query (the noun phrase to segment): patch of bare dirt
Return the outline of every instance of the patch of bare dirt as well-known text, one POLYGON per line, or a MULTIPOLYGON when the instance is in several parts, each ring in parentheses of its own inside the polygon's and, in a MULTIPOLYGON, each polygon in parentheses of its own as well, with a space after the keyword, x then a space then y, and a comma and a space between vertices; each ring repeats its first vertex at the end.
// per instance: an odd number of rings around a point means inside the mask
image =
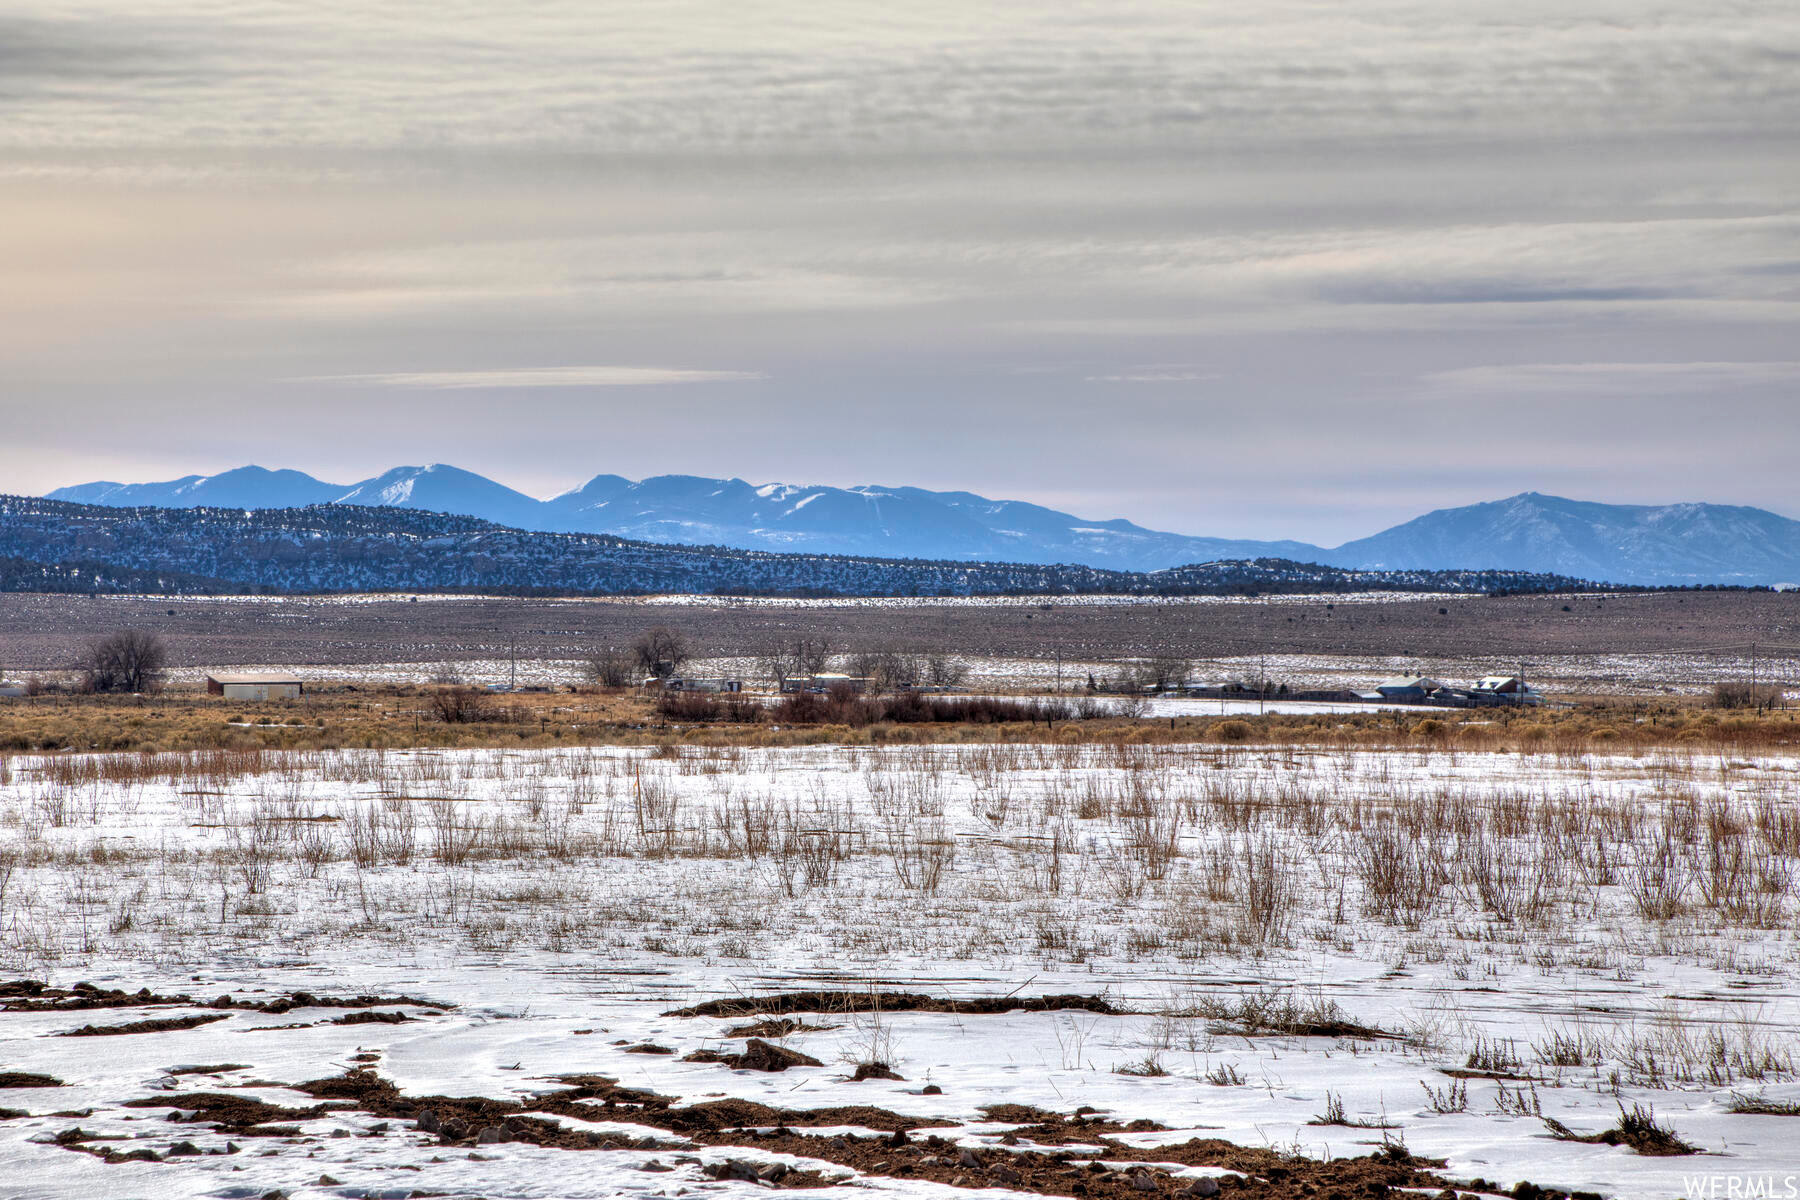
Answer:
POLYGON ((1657 1122, 1653 1111, 1636 1105, 1628 1112, 1621 1109, 1619 1122, 1614 1127, 1594 1134, 1580 1135, 1559 1121, 1548 1117, 1541 1118, 1550 1132, 1557 1140, 1595 1144, 1626 1146, 1645 1156, 1682 1156, 1700 1153, 1699 1148, 1687 1142, 1673 1130, 1657 1122))
MULTIPOLYGON (((790 1111, 743 1100, 727 1099, 677 1108, 641 1102, 633 1120, 665 1129, 684 1140, 635 1139, 566 1128, 538 1113, 594 1118, 631 1091, 604 1076, 565 1076, 569 1089, 522 1104, 479 1097, 408 1097, 371 1071, 360 1070, 295 1086, 320 1099, 341 1099, 372 1115, 413 1121, 412 1131, 435 1136, 445 1145, 472 1146, 513 1141, 576 1150, 601 1149, 668 1150, 699 1145, 742 1150, 745 1156, 710 1167, 713 1178, 752 1179, 783 1188, 820 1186, 834 1181, 818 1173, 771 1170, 770 1156, 789 1155, 818 1159, 870 1176, 926 1180, 966 1188, 1001 1187, 1047 1195, 1114 1200, 1145 1200, 1146 1194, 1195 1200, 1221 1195, 1233 1200, 1351 1200, 1388 1196, 1400 1189, 1499 1194, 1487 1181, 1452 1181, 1439 1174, 1444 1164, 1391 1147, 1365 1157, 1319 1161, 1209 1138, 1139 1149, 1103 1135, 1126 1128, 1092 1111, 1066 1115, 1022 1105, 995 1105, 984 1111, 989 1120, 1028 1122, 1013 1133, 1022 1136, 1084 1133, 1103 1148, 1098 1155, 1059 1149, 1044 1151, 962 1147, 937 1133, 911 1138, 908 1132, 928 1125, 948 1128, 956 1122, 906 1117, 867 1105, 790 1111), (808 1126, 856 1126, 887 1131, 883 1136, 809 1135, 798 1131, 808 1126), (1200 1179, 1171 1175, 1157 1164, 1173 1163, 1233 1173, 1200 1179)), ((1565 1194, 1526 1185, 1533 1200, 1570 1200, 1565 1194)), ((263 1115, 262 1109, 234 1109, 242 1117, 263 1115)), ((159 1098, 142 1103, 146 1108, 169 1102, 159 1098)))
POLYGON ((168 1121, 212 1124, 220 1130, 243 1136, 285 1136, 275 1122, 293 1122, 315 1119, 335 1111, 343 1111, 346 1105, 321 1104, 302 1109, 283 1107, 239 1095, 210 1092, 190 1092, 128 1100, 122 1105, 127 1108, 170 1109, 168 1121))
POLYGON ((1002 1103, 984 1106, 980 1110, 989 1122, 1017 1125, 1012 1134, 1043 1144, 1062 1144, 1072 1142, 1092 1142, 1105 1135, 1129 1132, 1151 1132, 1166 1129, 1164 1125, 1149 1119, 1139 1119, 1126 1123, 1120 1123, 1087 1106, 1080 1107, 1072 1114, 1062 1114, 1028 1105, 1002 1103))
POLYGON ((328 1023, 345 1026, 367 1024, 396 1024, 409 1022, 415 1019, 404 1013, 395 1011, 358 1011, 339 1016, 328 1023))
POLYGON ((813 1025, 796 1018, 772 1018, 734 1027, 725 1031, 721 1036, 728 1039, 745 1038, 782 1039, 796 1034, 832 1031, 842 1027, 835 1025, 813 1025))
POLYGON ((205 1064, 183 1065, 167 1068, 165 1074, 172 1076, 203 1075, 219 1075, 249 1069, 248 1064, 230 1063, 221 1064, 205 1064))
POLYGON ((184 995, 158 995, 145 988, 133 993, 118 989, 102 989, 90 983, 78 983, 67 989, 53 987, 41 981, 23 979, 0 984, 0 1012, 63 1011, 169 1005, 190 1005, 195 1003, 191 997, 184 995))
POLYGON ((746 1069, 770 1072, 781 1072, 796 1066, 824 1066, 821 1061, 794 1049, 751 1038, 742 1054, 708 1050, 695 1051, 683 1057, 683 1062, 720 1063, 736 1069, 746 1069))
POLYGON ((282 1014, 295 1008, 314 1007, 346 1009, 367 1009, 381 1007, 410 1007, 443 1012, 455 1006, 402 995, 394 996, 365 995, 346 997, 325 996, 302 991, 266 999, 237 999, 225 994, 203 1002, 187 994, 160 995, 145 988, 132 992, 119 989, 104 989, 83 981, 65 989, 53 987, 43 981, 22 979, 0 984, 0 1012, 60 1011, 182 1005, 203 1006, 218 1010, 242 1010, 282 1014))
POLYGON ((61 1037, 109 1036, 186 1030, 229 1018, 227 1014, 205 1013, 176 1018, 163 1018, 149 1019, 117 1025, 99 1026, 90 1024, 74 1030, 64 1031, 55 1035, 61 1037))
POLYGON ((666 1012, 666 1016, 738 1018, 756 1016, 780 1016, 801 1013, 825 1014, 908 1011, 973 1015, 995 1014, 1018 1011, 1035 1012, 1075 1010, 1118 1016, 1126 1012, 1100 996, 1074 994, 1030 997, 975 997, 953 998, 895 991, 832 991, 820 990, 781 993, 757 997, 738 997, 713 1001, 666 1012))
POLYGON ((50 1075, 22 1072, 0 1072, 0 1088, 52 1088, 64 1086, 62 1081, 50 1075))

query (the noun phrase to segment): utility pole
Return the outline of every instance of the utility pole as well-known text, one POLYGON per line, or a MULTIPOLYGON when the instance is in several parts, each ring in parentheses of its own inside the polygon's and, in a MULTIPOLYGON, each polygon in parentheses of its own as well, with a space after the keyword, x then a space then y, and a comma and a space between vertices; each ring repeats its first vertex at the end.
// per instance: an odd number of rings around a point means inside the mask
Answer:
POLYGON ((510 661, 510 670, 509 691, 517 692, 517 677, 516 638, 510 645, 509 649, 510 661))

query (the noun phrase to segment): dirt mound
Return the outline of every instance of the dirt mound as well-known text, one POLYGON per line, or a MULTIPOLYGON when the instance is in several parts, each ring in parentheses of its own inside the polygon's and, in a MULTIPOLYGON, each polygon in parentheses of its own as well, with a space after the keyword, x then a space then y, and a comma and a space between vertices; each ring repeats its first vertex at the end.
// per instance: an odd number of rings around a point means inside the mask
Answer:
POLYGON ((752 1038, 742 1053, 728 1053, 706 1050, 693 1052, 683 1058, 683 1062, 719 1063, 738 1069, 746 1069, 770 1072, 781 1072, 796 1066, 824 1066, 821 1061, 799 1051, 752 1038))
POLYGON ((207 1013, 177 1018, 150 1019, 118 1025, 104 1026, 87 1025, 75 1030, 64 1031, 55 1035, 61 1037, 109 1036, 184 1030, 227 1019, 227 1015, 207 1013))
POLYGON ((950 998, 895 991, 816 991, 778 993, 766 996, 723 999, 669 1011, 666 1016, 739 1018, 763 1015, 778 1016, 799 1013, 825 1014, 908 1011, 981 1015, 1021 1011, 1033 1012, 1075 1010, 1118 1016, 1127 1013, 1101 996, 1071 994, 1030 997, 978 997, 950 998))
POLYGON ((1211 1140, 1141 1150, 1106 1141, 1102 1157, 1111 1162, 1180 1162, 1242 1173, 1216 1177, 1215 1191, 1189 1190, 1196 1180, 1174 1177, 1148 1165, 1116 1171, 1093 1159, 1063 1151, 1046 1154, 997 1150, 967 1151, 936 1135, 915 1141, 903 1138, 807 1137, 785 1129, 770 1134, 741 1136, 760 1150, 805 1155, 843 1165, 865 1174, 975 1188, 999 1187, 1048 1195, 1143 1200, 1146 1195, 1193 1197, 1212 1195, 1296 1200, 1382 1196, 1397 1188, 1443 1189, 1447 1183, 1432 1171, 1443 1163, 1389 1153, 1326 1162, 1286 1157, 1276 1152, 1211 1140))
POLYGON ((394 1006, 414 1007, 434 1011, 448 1011, 454 1009, 455 1005, 402 995, 389 996, 363 995, 348 997, 323 996, 303 991, 269 1001, 259 1002, 238 1001, 235 1006, 253 1008, 278 1015, 296 1007, 311 1007, 349 1009, 364 1009, 394 1006))
POLYGON ((666 1115, 668 1128, 681 1131, 711 1131, 758 1126, 776 1126, 784 1124, 781 1110, 748 1100, 726 1099, 688 1106, 670 1111, 666 1115))
POLYGON ((795 1034, 831 1031, 842 1027, 834 1025, 811 1025, 799 1019, 779 1018, 759 1021, 729 1029, 721 1036, 728 1038, 750 1038, 781 1039, 795 1034))
POLYGON ((235 1134, 257 1134, 256 1127, 269 1125, 274 1122, 292 1122, 314 1119, 334 1111, 342 1111, 344 1105, 318 1105, 303 1109, 288 1108, 237 1095, 203 1092, 189 1092, 124 1101, 123 1107, 153 1109, 166 1108, 172 1110, 171 1120, 210 1123, 235 1134), (190 1114, 184 1118, 174 1115, 182 1112, 190 1114))
POLYGON ((75 1011, 79 1010, 195 1004, 193 998, 186 995, 158 995, 146 988, 130 993, 120 989, 103 989, 85 981, 66 989, 52 987, 41 981, 18 980, 0 985, 0 1011, 17 1012, 40 1011, 75 1011))
POLYGON ((862 1082, 870 1079, 894 1081, 904 1081, 904 1077, 900 1075, 884 1062, 864 1062, 857 1066, 852 1076, 852 1082, 862 1082))
POLYGON ((1072 1114, 1062 1114, 1028 1105, 1002 1103, 984 1106, 980 1110, 988 1121, 1016 1126, 1014 1134, 1040 1143, 1053 1145, 1074 1142, 1091 1142, 1105 1135, 1127 1132, 1147 1132, 1168 1128, 1156 1121, 1140 1118, 1124 1124, 1084 1106, 1072 1114))
POLYGON ((237 999, 225 994, 210 1001, 199 1001, 187 994, 160 995, 144 988, 132 993, 121 989, 103 989, 84 981, 66 989, 55 988, 42 981, 22 979, 0 984, 0 1011, 74 1011, 94 1009, 205 1004, 209 1009, 259 1011, 280 1014, 300 1006, 351 1009, 402 1006, 441 1011, 452 1009, 452 1005, 405 996, 366 995, 347 997, 323 996, 303 991, 263 1000, 237 999))
POLYGON ((65 1086, 60 1080, 52 1076, 26 1072, 10 1072, 0 1072, 0 1088, 51 1088, 65 1086))
POLYGON ((293 1085, 293 1089, 320 1099, 342 1099, 354 1101, 360 1107, 380 1115, 388 1115, 377 1106, 393 1104, 399 1097, 398 1088, 372 1071, 358 1069, 335 1077, 329 1077, 293 1085))
MULTIPOLYGON (((631 1119, 668 1130, 699 1145, 744 1150, 747 1169, 729 1178, 756 1178, 785 1188, 829 1184, 829 1177, 795 1172, 779 1179, 764 1176, 755 1162, 780 1154, 821 1159, 870 1176, 1105 1200, 1141 1200, 1158 1195, 1180 1200, 1219 1196, 1232 1200, 1341 1200, 1388 1195, 1397 1189, 1498 1194, 1486 1181, 1454 1182, 1437 1173, 1445 1164, 1390 1148, 1369 1156, 1321 1161, 1209 1138, 1140 1149, 1103 1136, 1100 1127, 1121 1128, 1092 1109, 1068 1115, 1024 1105, 994 1105, 984 1110, 990 1121, 1030 1121, 1018 1134, 1085 1132, 1103 1148, 1096 1156, 1064 1149, 1016 1152, 1001 1147, 965 1148, 936 1133, 916 1138, 907 1134, 924 1126, 955 1126, 953 1121, 908 1117, 866 1105, 790 1111, 734 1098, 675 1108, 662 1107, 648 1107, 631 1119), (1233 1172, 1201 1180, 1169 1175, 1153 1163, 1176 1163, 1233 1172), (882 1136, 808 1135, 797 1131, 807 1126, 852 1126, 886 1131, 882 1136)), ((573 1150, 678 1148, 685 1144, 566 1128, 534 1113, 574 1115, 593 1120, 602 1107, 573 1098, 577 1092, 606 1095, 618 1085, 603 1075, 567 1076, 571 1089, 522 1104, 479 1097, 407 1097, 371 1071, 361 1070, 297 1086, 313 1096, 354 1101, 354 1107, 380 1117, 405 1119, 447 1145, 474 1146, 513 1141, 573 1150)), ((173 1101, 153 1097, 136 1105, 190 1108, 198 1120, 217 1113, 243 1120, 266 1115, 307 1116, 311 1110, 287 1110, 199 1092, 173 1101)), ((1563 1195, 1524 1185, 1540 1200, 1563 1195)))
POLYGON ((359 1011, 345 1014, 336 1018, 328 1023, 336 1025, 383 1024, 396 1024, 409 1022, 415 1019, 404 1013, 395 1011, 359 1011))
POLYGON ((1591 1135, 1579 1135, 1562 1123, 1552 1118, 1541 1118, 1552 1135, 1559 1140, 1593 1144, 1624 1145, 1645 1156, 1683 1156, 1699 1153, 1699 1148, 1687 1142, 1672 1130, 1658 1123, 1652 1110, 1635 1105, 1628 1113, 1621 1108, 1619 1123, 1612 1128, 1591 1135))

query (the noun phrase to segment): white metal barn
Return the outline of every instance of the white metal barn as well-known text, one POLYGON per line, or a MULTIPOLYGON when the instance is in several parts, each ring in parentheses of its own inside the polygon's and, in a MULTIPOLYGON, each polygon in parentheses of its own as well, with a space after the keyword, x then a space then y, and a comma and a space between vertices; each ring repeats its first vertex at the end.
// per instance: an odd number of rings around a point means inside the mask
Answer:
POLYGON ((300 698, 304 691, 303 681, 290 675, 232 673, 207 676, 207 689, 210 694, 219 695, 231 700, 263 701, 300 698))

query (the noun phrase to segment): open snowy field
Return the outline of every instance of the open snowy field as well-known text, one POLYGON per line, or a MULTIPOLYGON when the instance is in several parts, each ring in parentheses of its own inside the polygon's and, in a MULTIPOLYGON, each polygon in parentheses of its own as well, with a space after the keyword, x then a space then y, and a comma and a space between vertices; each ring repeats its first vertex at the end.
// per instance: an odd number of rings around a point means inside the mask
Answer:
POLYGON ((1799 1175, 1800 1053, 1800 760, 1657 752, 1618 757, 1159 746, 983 745, 864 748, 278 753, 14 758, 0 766, 0 1131, 0 1195, 28 1197, 654 1196, 820 1186, 831 1194, 957 1195, 967 1187, 1076 1195, 1365 1195, 1380 1186, 1495 1192, 1522 1181, 1614 1197, 1777 1194, 1799 1175), (1594 1139, 1638 1108, 1697 1152, 1665 1157, 1594 1139), (817 1060, 771 1073, 790 1050, 817 1060), (1422 1176, 1403 1154, 1446 1162, 1422 1176), (1329 1162, 1383 1151, 1377 1165, 1329 1162))

